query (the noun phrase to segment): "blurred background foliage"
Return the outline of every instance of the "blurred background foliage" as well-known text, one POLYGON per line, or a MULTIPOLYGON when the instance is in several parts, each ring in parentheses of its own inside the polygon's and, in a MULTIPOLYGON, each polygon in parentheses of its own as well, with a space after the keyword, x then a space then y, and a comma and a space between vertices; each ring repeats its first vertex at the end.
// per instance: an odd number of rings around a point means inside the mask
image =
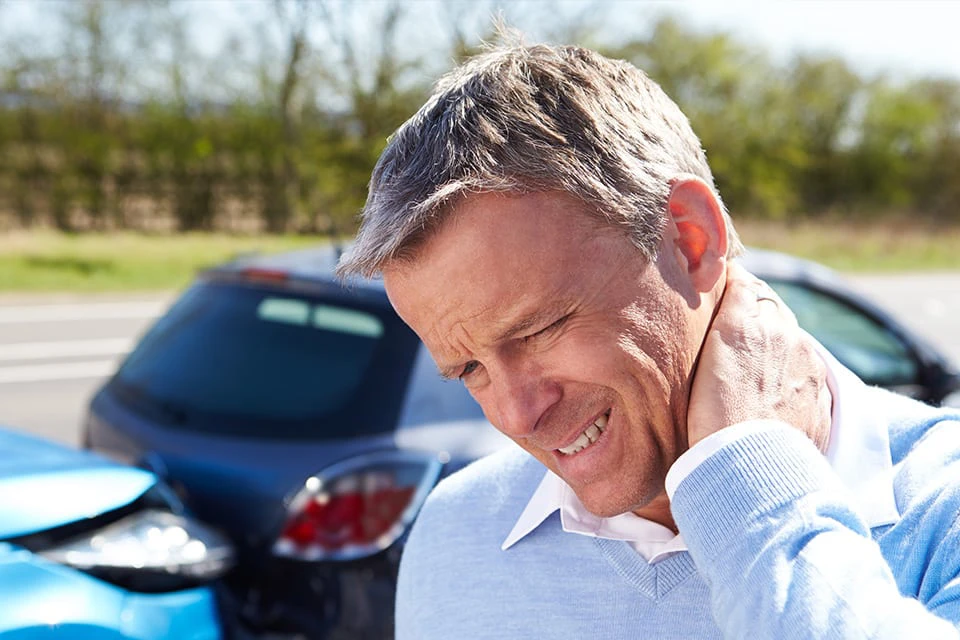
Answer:
POLYGON ((644 15, 642 35, 612 37, 591 18, 597 8, 586 2, 578 15, 562 14, 549 2, 475 3, 357 2, 330 0, 282 0, 247 4, 248 14, 240 22, 218 25, 216 43, 197 40, 200 3, 172 0, 83 0, 42 3, 43 33, 4 28, 13 3, 0 0, 0 229, 48 227, 71 232, 112 230, 167 231, 286 232, 339 235, 353 232, 371 170, 390 133, 421 105, 437 75, 478 49, 496 11, 521 30, 533 23, 553 41, 576 42, 633 62, 660 83, 689 116, 708 153, 722 195, 735 217, 766 220, 907 219, 931 224, 960 223, 960 82, 947 78, 864 76, 839 57, 804 55, 776 62, 764 50, 725 33, 694 31, 673 17, 644 15))

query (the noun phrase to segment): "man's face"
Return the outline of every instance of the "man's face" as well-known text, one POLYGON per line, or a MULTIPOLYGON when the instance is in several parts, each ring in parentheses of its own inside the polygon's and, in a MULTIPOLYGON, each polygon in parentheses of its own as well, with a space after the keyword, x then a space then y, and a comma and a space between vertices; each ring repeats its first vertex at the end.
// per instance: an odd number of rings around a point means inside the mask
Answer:
POLYGON ((685 418, 693 368, 710 313, 691 290, 667 237, 656 262, 650 263, 619 230, 598 225, 579 200, 557 193, 507 195, 490 193, 470 196, 410 260, 391 263, 384 271, 385 286, 393 306, 425 343, 444 375, 463 380, 491 423, 567 482, 590 511, 604 517, 632 510, 662 522, 667 502, 662 494, 667 469, 687 446, 685 418))

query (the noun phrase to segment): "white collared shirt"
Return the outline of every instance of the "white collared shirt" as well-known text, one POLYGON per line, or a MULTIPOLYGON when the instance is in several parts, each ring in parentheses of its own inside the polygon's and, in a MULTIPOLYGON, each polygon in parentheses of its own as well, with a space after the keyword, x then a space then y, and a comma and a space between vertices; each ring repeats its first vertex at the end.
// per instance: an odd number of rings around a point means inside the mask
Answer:
MULTIPOLYGON (((855 498, 858 513, 870 528, 891 523, 899 518, 892 487, 893 471, 886 423, 873 417, 862 395, 867 386, 818 344, 818 350, 826 365, 828 387, 832 396, 831 436, 826 455, 828 461, 855 498)), ((629 512, 608 518, 601 518, 590 513, 561 478, 548 470, 502 546, 504 551, 534 530, 555 511, 560 510, 562 528, 566 532, 627 542, 651 564, 688 549, 682 538, 664 526, 629 512)), ((726 444, 765 427, 765 421, 749 421, 720 430, 699 442, 678 458, 667 473, 666 488, 669 497, 693 469, 726 444)))

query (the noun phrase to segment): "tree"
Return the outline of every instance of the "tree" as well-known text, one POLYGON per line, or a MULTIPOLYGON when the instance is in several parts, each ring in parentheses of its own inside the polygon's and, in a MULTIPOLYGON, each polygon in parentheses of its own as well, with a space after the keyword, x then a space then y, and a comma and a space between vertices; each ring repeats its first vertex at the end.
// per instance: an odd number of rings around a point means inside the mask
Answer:
POLYGON ((787 67, 788 96, 780 107, 788 111, 788 125, 798 131, 797 142, 806 161, 796 176, 797 187, 803 207, 802 213, 820 212, 847 201, 850 188, 850 176, 846 168, 848 151, 855 142, 859 127, 856 117, 856 107, 862 102, 864 82, 852 71, 844 61, 838 58, 799 56, 787 67))
POLYGON ((657 21, 648 37, 627 42, 609 52, 613 55, 629 60, 645 71, 686 113, 706 149, 717 184, 729 207, 740 215, 782 217, 799 208, 798 195, 792 180, 806 160, 796 140, 798 132, 787 124, 785 106, 789 98, 788 87, 763 53, 745 46, 726 33, 701 33, 683 26, 668 16, 657 21))
POLYGON ((325 53, 322 59, 316 58, 312 70, 318 80, 314 103, 314 117, 327 124, 321 136, 313 140, 314 146, 307 151, 312 161, 309 169, 315 182, 314 204, 325 213, 314 221, 315 228, 337 234, 349 233, 354 228, 355 216, 366 198, 366 184, 372 169, 390 134, 415 111, 424 98, 425 90, 419 71, 423 64, 423 60, 405 54, 397 39, 407 15, 407 5, 395 0, 374 6, 347 2, 318 1, 320 44, 325 53))

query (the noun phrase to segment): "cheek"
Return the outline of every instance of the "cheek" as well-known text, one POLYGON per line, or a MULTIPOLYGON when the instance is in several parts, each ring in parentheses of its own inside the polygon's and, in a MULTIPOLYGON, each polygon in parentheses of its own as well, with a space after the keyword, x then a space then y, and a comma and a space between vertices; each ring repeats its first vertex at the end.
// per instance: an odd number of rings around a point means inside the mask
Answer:
POLYGON ((494 392, 493 385, 487 384, 475 389, 467 388, 470 394, 479 405, 487 421, 499 430, 501 430, 500 417, 501 413, 498 400, 498 394, 494 392))
POLYGON ((697 351, 697 346, 691 343, 688 314, 681 308, 667 304, 662 304, 652 309, 644 309, 635 304, 624 310, 623 317, 625 330, 621 334, 620 342, 623 350, 636 360, 645 362, 658 368, 665 375, 686 368, 686 363, 691 362, 697 351))
POLYGON ((471 395, 480 406, 488 422, 500 430, 499 419, 499 412, 495 400, 494 393, 475 392, 471 391, 471 395))
POLYGON ((646 378, 657 369, 657 364, 650 356, 643 345, 644 340, 633 331, 628 331, 625 327, 608 326, 572 333, 551 355, 554 370, 559 372, 562 368, 562 378, 616 389, 625 385, 636 386, 637 380, 646 378))

